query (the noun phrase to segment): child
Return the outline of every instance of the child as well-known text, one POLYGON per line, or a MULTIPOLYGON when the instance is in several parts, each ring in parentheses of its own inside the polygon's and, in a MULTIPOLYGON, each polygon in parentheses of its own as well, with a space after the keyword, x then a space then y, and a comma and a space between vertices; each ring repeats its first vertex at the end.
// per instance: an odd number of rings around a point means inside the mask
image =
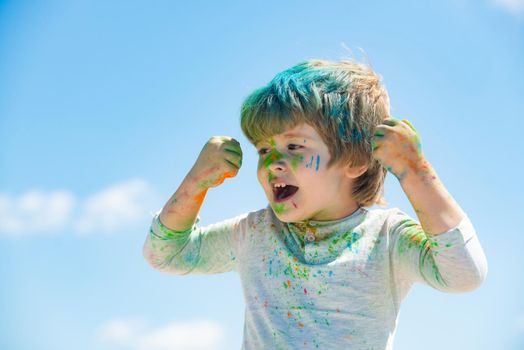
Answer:
POLYGON ((241 113, 242 130, 259 152, 258 179, 269 201, 267 208, 205 227, 196 226, 197 216, 208 189, 220 185, 226 178, 235 177, 241 165, 242 153, 239 143, 230 137, 213 137, 207 142, 194 165, 176 192, 154 218, 144 246, 144 257, 156 269, 177 274, 206 274, 237 271, 241 279, 246 304, 243 349, 391 349, 401 302, 416 281, 446 292, 465 292, 477 288, 486 276, 487 268, 486 260, 471 222, 446 190, 420 149, 420 137, 408 121, 392 119, 389 115, 389 98, 377 75, 367 66, 349 61, 333 62, 312 60, 293 67, 279 74, 267 85, 253 92, 244 102, 241 113), (397 209, 365 209, 375 204, 382 204, 383 184, 387 170, 396 176, 417 214, 420 224, 397 209))

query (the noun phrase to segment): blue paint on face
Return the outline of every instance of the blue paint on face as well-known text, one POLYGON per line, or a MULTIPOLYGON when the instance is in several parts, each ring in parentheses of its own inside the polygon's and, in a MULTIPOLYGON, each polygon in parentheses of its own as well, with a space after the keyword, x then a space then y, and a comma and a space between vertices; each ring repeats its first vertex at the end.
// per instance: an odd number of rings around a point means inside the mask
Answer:
POLYGON ((306 163, 306 168, 311 168, 313 167, 314 157, 315 156, 311 156, 310 162, 308 163, 306 163))
POLYGON ((320 160, 320 156, 318 154, 317 156, 316 171, 320 170, 319 169, 320 160))

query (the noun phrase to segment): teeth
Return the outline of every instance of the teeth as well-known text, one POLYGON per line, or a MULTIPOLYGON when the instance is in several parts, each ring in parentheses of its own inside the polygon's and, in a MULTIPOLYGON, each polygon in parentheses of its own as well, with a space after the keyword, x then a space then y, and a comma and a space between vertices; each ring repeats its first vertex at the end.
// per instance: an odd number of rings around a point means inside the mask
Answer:
POLYGON ((277 187, 284 187, 287 185, 285 184, 281 183, 279 184, 275 184, 272 186, 277 187))

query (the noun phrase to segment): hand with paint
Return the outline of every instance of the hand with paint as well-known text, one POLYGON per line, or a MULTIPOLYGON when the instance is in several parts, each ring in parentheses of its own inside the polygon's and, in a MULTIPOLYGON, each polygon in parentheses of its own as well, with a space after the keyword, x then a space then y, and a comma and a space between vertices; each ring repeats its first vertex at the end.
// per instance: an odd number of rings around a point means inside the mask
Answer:
POLYGON ((400 180, 406 175, 411 172, 417 172, 417 168, 424 167, 425 159, 421 150, 421 140, 419 135, 409 121, 389 118, 383 121, 383 123, 377 126, 372 141, 373 153, 373 157, 381 162, 383 166, 400 180))
POLYGON ((200 189, 206 189, 218 186, 223 183, 226 178, 231 178, 236 176, 242 164, 242 151, 238 141, 228 136, 214 136, 206 143, 189 174, 197 181, 200 189))

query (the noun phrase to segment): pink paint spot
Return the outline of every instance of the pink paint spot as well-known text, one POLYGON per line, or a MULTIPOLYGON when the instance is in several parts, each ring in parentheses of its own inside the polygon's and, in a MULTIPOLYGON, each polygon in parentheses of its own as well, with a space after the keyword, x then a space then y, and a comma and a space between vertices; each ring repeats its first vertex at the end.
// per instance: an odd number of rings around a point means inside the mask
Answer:
POLYGON ((304 294, 308 295, 306 294, 308 293, 306 288, 304 288, 304 294))

